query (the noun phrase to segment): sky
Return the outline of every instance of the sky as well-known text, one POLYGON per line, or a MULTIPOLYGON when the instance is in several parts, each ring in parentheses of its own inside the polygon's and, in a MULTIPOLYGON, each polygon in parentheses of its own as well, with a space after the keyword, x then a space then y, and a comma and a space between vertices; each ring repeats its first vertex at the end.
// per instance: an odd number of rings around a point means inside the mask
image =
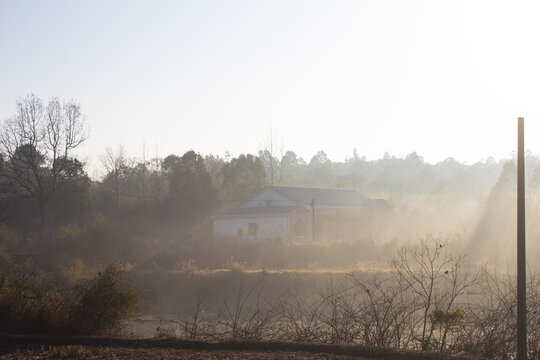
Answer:
POLYGON ((270 130, 275 133, 284 150, 292 150, 308 161, 318 150, 323 150, 336 162, 351 157, 354 150, 370 159, 381 158, 385 152, 401 157, 415 151, 431 163, 450 157, 470 163, 509 156, 516 147, 517 116, 525 116, 527 148, 540 155, 540 3, 533 1, 360 1, 271 1, 267 0, 225 1, 138 1, 130 0, 58 1, 0 0, 0 121, 14 114, 17 98, 33 93, 46 100, 53 96, 79 100, 90 125, 90 136, 78 154, 90 164, 97 164, 107 148, 122 145, 128 154, 141 158, 145 148, 146 158, 194 150, 202 154, 257 153, 270 130))

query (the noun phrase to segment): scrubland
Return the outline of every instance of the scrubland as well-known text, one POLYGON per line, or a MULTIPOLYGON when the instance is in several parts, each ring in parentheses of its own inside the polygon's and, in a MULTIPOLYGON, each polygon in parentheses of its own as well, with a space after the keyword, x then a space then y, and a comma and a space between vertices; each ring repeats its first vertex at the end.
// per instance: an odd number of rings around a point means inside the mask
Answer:
MULTIPOLYGON (((222 269, 201 268, 195 260, 187 260, 169 267, 155 263, 153 270, 148 266, 118 265, 107 286, 101 286, 102 291, 93 290, 108 271, 98 273, 97 278, 78 282, 62 290, 36 285, 23 302, 12 300, 9 294, 20 294, 20 291, 4 292, 0 302, 1 316, 10 320, 13 327, 8 330, 25 333, 41 332, 102 334, 133 338, 175 339, 185 341, 201 341, 206 344, 227 342, 343 344, 373 348, 448 354, 464 354, 502 360, 514 354, 516 337, 515 314, 515 283, 512 271, 497 268, 493 263, 473 261, 462 253, 462 243, 442 236, 427 236, 414 242, 400 246, 388 256, 388 261, 377 263, 364 262, 347 268, 313 266, 300 270, 291 268, 263 270, 252 269, 243 261, 229 258, 222 269), (87 303, 86 309, 104 308, 103 312, 87 310, 87 316, 95 327, 68 327, 70 316, 60 317, 43 304, 53 297, 64 309, 77 308, 74 304, 87 303), (75 297, 79 302, 69 303, 73 289, 82 289, 81 284, 88 284, 84 296, 75 297), (128 309, 134 298, 141 307, 128 309), (117 300, 110 302, 105 298, 111 295, 117 300), (118 301, 123 295, 126 299, 123 303, 118 301), (13 314, 24 314, 13 319, 13 314)), ((538 274, 530 268, 528 287, 529 301, 529 342, 531 359, 539 354, 540 316, 536 310, 540 305, 540 286, 538 274)), ((36 284, 36 277, 26 274, 19 278, 13 273, 3 273, 3 287, 21 283, 36 284)), ((318 244, 319 250, 331 251, 333 246, 318 244)), ((386 246, 372 244, 374 254, 386 246)), ((83 316, 84 312, 69 310, 67 314, 83 316)), ((285 252, 289 245, 272 244, 285 252)), ((338 248, 354 248, 353 244, 339 244, 338 248)), ((305 249, 312 251, 313 244, 305 249)))
MULTIPOLYGON (((135 282, 156 289, 151 295, 152 303, 147 309, 153 316, 139 319, 128 324, 127 333, 140 331, 148 336, 209 341, 285 341, 336 344, 355 344, 384 348, 436 351, 442 353, 468 354, 490 358, 505 358, 514 354, 516 333, 515 320, 515 274, 505 266, 497 267, 494 263, 475 261, 462 254, 460 245, 440 236, 428 236, 414 243, 399 247, 386 262, 370 268, 364 267, 341 269, 315 268, 302 271, 288 270, 254 271, 237 262, 219 271, 198 268, 194 262, 186 262, 178 269, 141 272, 134 270, 129 274, 135 282)), ((537 312, 540 289, 538 273, 530 269, 528 286, 529 296, 529 333, 530 357, 537 356, 540 318, 537 312)))
MULTIPOLYGON (((414 351, 420 354, 468 354, 503 359, 513 357, 515 346, 515 285, 512 264, 515 233, 515 165, 513 160, 488 160, 469 165, 449 159, 431 165, 416 153, 400 158, 386 154, 382 159, 368 160, 356 154, 342 162, 331 162, 321 150, 308 163, 289 150, 280 158, 263 151, 258 155, 242 154, 234 158, 200 154, 194 151, 146 160, 128 156, 121 147, 104 151, 102 175, 91 178, 85 165, 70 152, 60 157, 46 135, 35 139, 35 146, 29 146, 19 132, 8 132, 18 126, 34 128, 39 135, 51 130, 42 114, 37 120, 25 107, 47 108, 34 94, 20 100, 14 117, 1 127, 7 137, 0 149, 3 157, 0 168, 0 330, 12 334, 94 335, 201 341, 205 344, 229 342, 337 344, 414 351), (221 210, 233 206, 279 178, 279 185, 349 189, 373 198, 386 199, 392 208, 390 238, 354 239, 344 242, 289 244, 277 241, 254 243, 212 238, 211 216, 221 210)), ((529 339, 531 359, 540 354, 539 276, 534 264, 538 262, 540 229, 533 221, 528 222, 529 255, 529 339)), ((528 178, 527 213, 534 216, 540 208, 540 158, 530 154, 526 160, 531 171, 528 178)), ((107 349, 79 348, 31 351, 28 356, 60 356, 56 352, 103 352, 107 349)))

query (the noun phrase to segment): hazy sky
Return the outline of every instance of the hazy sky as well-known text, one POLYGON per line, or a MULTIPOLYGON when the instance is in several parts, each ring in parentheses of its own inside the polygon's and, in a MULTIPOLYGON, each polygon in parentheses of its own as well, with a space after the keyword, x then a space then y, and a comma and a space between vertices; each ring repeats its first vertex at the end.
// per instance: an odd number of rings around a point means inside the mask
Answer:
POLYGON ((517 116, 525 116, 528 127, 527 147, 540 154, 540 6, 538 2, 497 1, 254 1, 111 1, 0 1, 0 120, 14 113, 15 99, 32 92, 45 99, 54 96, 79 99, 90 123, 91 135, 81 154, 94 164, 107 147, 122 144, 131 155, 141 156, 144 142, 149 156, 185 153, 189 148, 207 154, 256 152, 269 124, 288 148, 307 159, 323 148, 332 160, 344 160, 355 149, 369 159, 381 157, 385 151, 401 156, 416 151, 431 163, 450 156, 472 163, 490 156, 508 156, 515 146, 517 116))

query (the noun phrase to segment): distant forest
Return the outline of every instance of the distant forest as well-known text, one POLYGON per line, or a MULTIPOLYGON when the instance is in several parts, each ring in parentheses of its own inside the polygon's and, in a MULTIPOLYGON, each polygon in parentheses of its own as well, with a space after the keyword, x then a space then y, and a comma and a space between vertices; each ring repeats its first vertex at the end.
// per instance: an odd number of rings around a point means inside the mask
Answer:
MULTIPOLYGON (((85 164, 73 156, 73 150, 86 139, 85 122, 78 103, 53 99, 44 105, 34 94, 18 101, 16 114, 4 122, 1 137, 0 188, 0 261, 5 264, 30 254, 39 254, 40 261, 61 261, 77 257, 93 262, 138 261, 154 246, 209 237, 209 216, 221 209, 235 205, 266 185, 353 189, 368 196, 387 199, 398 213, 409 214, 408 225, 424 220, 421 205, 433 212, 444 214, 450 207, 463 215, 471 202, 482 207, 499 179, 509 184, 513 181, 513 160, 490 160, 468 165, 449 158, 435 164, 426 163, 420 155, 412 153, 401 159, 387 154, 380 160, 367 160, 354 151, 351 157, 341 162, 331 162, 324 151, 320 151, 307 161, 290 151, 278 156, 272 149, 262 149, 256 154, 247 154, 236 157, 209 155, 204 156, 194 150, 183 153, 145 160, 128 155, 122 148, 104 150, 101 163, 104 177, 92 180, 89 176, 85 164)), ((540 188, 540 158, 529 154, 527 158, 529 189, 540 188)))

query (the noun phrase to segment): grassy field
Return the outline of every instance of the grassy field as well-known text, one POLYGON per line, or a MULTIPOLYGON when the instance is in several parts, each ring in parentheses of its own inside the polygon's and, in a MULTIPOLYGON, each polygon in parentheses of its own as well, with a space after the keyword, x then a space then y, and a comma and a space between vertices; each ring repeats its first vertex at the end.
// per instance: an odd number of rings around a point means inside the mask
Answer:
POLYGON ((222 343, 180 341, 171 339, 136 339, 81 337, 60 337, 0 335, 0 359, 163 359, 187 359, 200 360, 223 359, 251 359, 274 360, 289 359, 306 360, 317 359, 340 360, 350 359, 417 360, 433 359, 446 360, 471 360, 475 358, 465 356, 448 356, 437 353, 405 351, 398 351, 390 349, 379 349, 359 346, 268 342, 220 342, 222 343))
POLYGON ((138 360, 163 359, 210 360, 228 360, 239 359, 254 360, 258 359, 287 360, 293 359, 300 360, 317 360, 321 359, 334 360, 363 359, 368 358, 362 358, 332 354, 313 354, 302 352, 282 352, 274 353, 254 352, 246 351, 242 352, 229 350, 200 350, 178 349, 162 349, 154 350, 122 348, 78 347, 71 347, 57 347, 35 351, 28 350, 26 351, 0 355, 0 359, 113 359, 134 359, 138 360))
POLYGON ((168 349, 146 349, 118 348, 87 346, 71 346, 58 346, 36 350, 25 350, 12 352, 0 355, 0 359, 135 359, 139 360, 162 359, 211 360, 239 359, 254 360, 258 359, 287 360, 291 359, 304 360, 326 359, 331 360, 362 359, 368 359, 363 358, 334 354, 315 354, 303 352, 256 352, 250 351, 216 350, 168 349))

